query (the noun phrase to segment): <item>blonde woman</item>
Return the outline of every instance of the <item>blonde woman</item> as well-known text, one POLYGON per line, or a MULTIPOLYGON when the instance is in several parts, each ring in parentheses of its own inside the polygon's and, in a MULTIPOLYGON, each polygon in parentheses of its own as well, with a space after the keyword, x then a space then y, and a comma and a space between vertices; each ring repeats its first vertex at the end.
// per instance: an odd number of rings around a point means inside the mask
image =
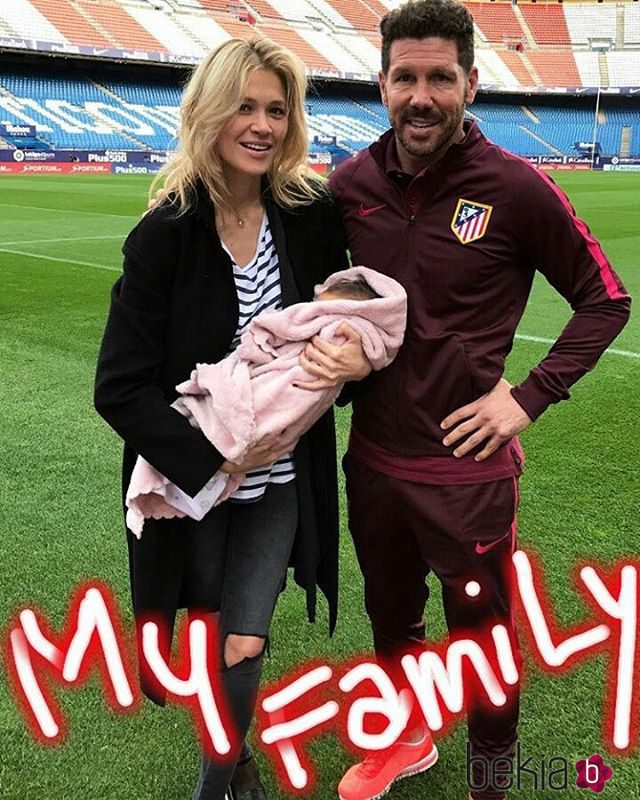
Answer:
MULTIPOLYGON (((179 151, 160 176, 163 198, 130 233, 124 245, 124 274, 116 283, 98 365, 95 395, 96 409, 125 441, 123 483, 126 488, 137 453, 191 497, 196 497, 216 471, 247 472, 247 478, 232 499, 209 512, 202 520, 148 520, 142 539, 127 535, 134 609, 138 623, 159 617, 166 624, 168 650, 177 608, 218 615, 220 680, 237 736, 231 759, 204 758, 193 800, 222 800, 233 776, 234 795, 243 800, 259 800, 266 797, 244 739, 253 715, 264 650, 272 614, 289 564, 296 582, 306 590, 308 615, 314 617, 317 585, 328 599, 331 628, 335 625, 337 594, 337 491, 332 414, 327 414, 297 443, 283 433, 254 447, 241 465, 231 464, 169 404, 176 398, 175 385, 187 378, 194 363, 218 361, 234 349, 252 315, 313 297, 313 286, 347 265, 342 227, 330 198, 306 169, 307 137, 304 113, 305 80, 302 65, 291 53, 265 38, 251 42, 233 38, 216 48, 195 71, 183 95, 179 151)), ((356 335, 340 348, 322 344, 306 353, 305 366, 318 377, 313 386, 327 385, 326 370, 331 370, 334 382, 363 378, 370 369, 356 335)), ((164 703, 163 691, 142 666, 142 690, 156 702, 164 703)))

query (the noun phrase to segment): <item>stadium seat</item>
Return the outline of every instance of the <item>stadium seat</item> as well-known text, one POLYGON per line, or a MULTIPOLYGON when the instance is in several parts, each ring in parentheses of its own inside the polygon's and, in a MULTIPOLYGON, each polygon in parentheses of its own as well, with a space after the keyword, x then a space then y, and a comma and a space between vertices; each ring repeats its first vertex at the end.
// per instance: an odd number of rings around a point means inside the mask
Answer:
POLYGON ((591 4, 581 3, 563 5, 568 30, 573 44, 587 45, 590 39, 595 37, 605 39, 609 39, 614 43, 616 39, 616 6, 612 4, 591 4))
POLYGON ((110 40, 94 25, 83 16, 69 0, 31 0, 32 5, 63 33, 67 40, 77 45, 91 45, 99 47, 113 47, 115 42, 110 40))
POLYGON ((637 5, 629 4, 625 4, 624 9, 624 41, 625 45, 640 45, 640 9, 637 5))
POLYGON ((504 50, 499 53, 500 58, 503 60, 508 68, 522 86, 534 86, 538 84, 538 81, 532 73, 524 61, 520 53, 512 50, 504 50))
POLYGON ((170 52, 179 55, 201 57, 205 54, 206 48, 193 37, 190 32, 181 26, 177 15, 171 15, 149 8, 126 5, 125 9, 133 18, 170 52))
POLYGON ((518 6, 537 44, 542 45, 571 45, 571 40, 564 13, 564 5, 546 2, 537 4, 522 3, 518 6))
POLYGON ((68 41, 63 33, 44 15, 39 11, 27 0, 3 0, 0 4, 0 17, 18 37, 23 37, 37 41, 63 43, 68 41))
POLYGON ((482 32, 488 41, 496 43, 503 43, 506 39, 526 41, 526 36, 514 11, 511 4, 503 3, 466 2, 464 4, 473 17, 476 25, 482 32))
POLYGON ((117 3, 109 0, 83 0, 81 6, 85 14, 96 20, 99 25, 108 32, 113 39, 117 42, 118 46, 126 50, 137 50, 145 52, 166 52, 167 48, 154 37, 117 3))
POLYGON ((581 78, 572 52, 552 52, 528 51, 527 57, 541 81, 541 85, 551 87, 555 86, 572 87, 581 86, 581 78))
POLYGON ((332 4, 341 15, 355 28, 361 31, 377 30, 380 22, 380 17, 373 12, 370 7, 360 0, 332 0, 332 4))

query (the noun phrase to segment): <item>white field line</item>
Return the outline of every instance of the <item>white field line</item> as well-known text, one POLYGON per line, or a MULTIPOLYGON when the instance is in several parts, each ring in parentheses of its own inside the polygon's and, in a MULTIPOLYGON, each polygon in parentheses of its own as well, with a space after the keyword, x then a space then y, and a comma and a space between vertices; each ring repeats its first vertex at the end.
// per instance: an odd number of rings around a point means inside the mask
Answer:
POLYGON ((120 239, 125 237, 127 233, 122 233, 124 234, 80 237, 55 238, 35 240, 24 240, 0 242, 0 248, 16 245, 28 245, 44 243, 74 242, 79 241, 88 241, 114 239, 120 239))
MULTIPOLYGON (((94 263, 54 257, 17 250, 7 248, 0 245, 0 252, 2 252, 56 262, 91 267, 108 271, 121 272, 120 268, 94 263)), ((556 340, 548 338, 515 333, 515 339, 527 342, 531 342, 552 345, 556 340)), ((612 348, 608 348, 605 353, 611 355, 616 355, 629 358, 640 359, 640 353, 612 348)), ((83 239, 73 239, 39 240, 40 242, 71 241, 79 241, 83 239)), ((115 236, 106 236, 102 237, 81 237, 84 239, 96 239, 119 238, 115 236)), ((37 240, 30 242, 24 242, 24 244, 37 243, 37 240)), ((3 244, 12 244, 10 241, 3 244)))
POLYGON ((122 270, 117 267, 75 260, 67 258, 54 257, 41 254, 32 253, 24 251, 0 247, 0 252, 55 262, 72 265, 77 265, 121 273, 122 270))
MULTIPOLYGON (((547 338, 520 334, 516 334, 514 338, 524 341, 553 345, 556 340, 547 338)), ((604 352, 611 355, 616 355, 631 358, 640 359, 640 353, 612 348, 609 348, 604 352)))
POLYGON ((124 215, 112 214, 103 212, 85 211, 73 209, 64 209, 45 207, 39 207, 14 203, 0 203, 0 207, 19 208, 42 212, 42 211, 68 214, 82 214, 94 216, 103 216, 113 218, 125 219, 129 220, 134 219, 139 219, 140 215, 124 215))

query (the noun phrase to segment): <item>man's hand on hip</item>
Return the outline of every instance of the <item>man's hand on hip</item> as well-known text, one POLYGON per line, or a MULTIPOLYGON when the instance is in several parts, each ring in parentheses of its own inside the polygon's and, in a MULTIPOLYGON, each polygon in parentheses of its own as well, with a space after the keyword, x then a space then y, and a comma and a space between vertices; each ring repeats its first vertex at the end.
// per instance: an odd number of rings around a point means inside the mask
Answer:
POLYGON ((460 442, 452 454, 457 457, 462 457, 484 442, 484 448, 473 457, 476 462, 484 460, 496 451, 502 444, 528 427, 532 421, 519 404, 515 401, 510 392, 511 386, 505 379, 500 379, 492 390, 475 401, 456 410, 442 421, 441 426, 444 430, 449 431, 443 440, 445 447, 460 442))

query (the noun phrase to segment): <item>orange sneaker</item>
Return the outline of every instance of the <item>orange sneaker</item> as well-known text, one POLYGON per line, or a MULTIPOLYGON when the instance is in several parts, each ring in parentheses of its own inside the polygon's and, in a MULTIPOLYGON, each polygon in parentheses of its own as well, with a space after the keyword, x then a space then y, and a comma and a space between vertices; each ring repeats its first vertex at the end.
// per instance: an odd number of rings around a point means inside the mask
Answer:
POLYGON ((399 741, 386 749, 378 751, 371 751, 363 761, 351 767, 344 775, 338 786, 338 793, 340 800, 376 800, 387 793, 395 781, 423 772, 435 764, 438 758, 438 752, 429 731, 425 729, 423 739, 419 742, 414 743, 399 741))

